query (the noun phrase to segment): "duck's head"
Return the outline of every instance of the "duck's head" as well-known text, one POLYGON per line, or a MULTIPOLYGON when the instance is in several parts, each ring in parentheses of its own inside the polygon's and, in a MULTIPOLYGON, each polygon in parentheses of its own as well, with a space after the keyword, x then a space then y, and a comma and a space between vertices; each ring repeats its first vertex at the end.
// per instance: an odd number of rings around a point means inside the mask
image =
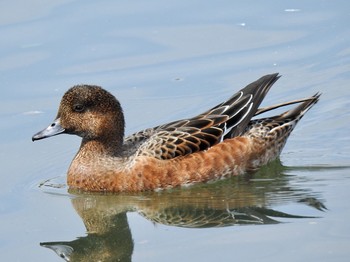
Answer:
POLYGON ((78 85, 69 89, 64 95, 60 104, 56 119, 45 129, 35 134, 32 138, 33 141, 42 139, 64 133, 69 134, 74 134, 80 136, 85 140, 104 140, 111 143, 122 143, 124 135, 124 126, 125 126, 123 113, 119 102, 112 94, 98 86, 86 85, 78 85))

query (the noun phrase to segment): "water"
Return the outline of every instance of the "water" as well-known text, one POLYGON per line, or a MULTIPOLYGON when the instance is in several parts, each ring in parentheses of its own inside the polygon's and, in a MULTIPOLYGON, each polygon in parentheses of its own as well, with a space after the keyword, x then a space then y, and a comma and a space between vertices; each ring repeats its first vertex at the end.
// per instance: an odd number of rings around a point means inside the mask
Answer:
POLYGON ((280 261, 347 261, 350 255, 349 201, 350 171, 349 111, 350 50, 349 1, 253 1, 117 1, 67 1, 2 1, 0 21, 0 77, 2 94, 0 98, 1 135, 0 248, 3 261, 63 261, 50 248, 74 261, 211 261, 215 260, 280 261), (65 172, 79 145, 79 137, 59 136, 32 144, 30 139, 33 134, 46 126, 54 119, 61 96, 72 85, 81 83, 98 84, 117 95, 124 108, 127 124, 127 133, 199 113, 226 99, 235 91, 265 74, 279 72, 284 76, 274 85, 263 105, 309 96, 318 91, 322 92, 321 100, 302 120, 291 136, 281 156, 281 164, 277 162, 266 167, 253 176, 238 177, 216 183, 155 193, 108 195, 74 194, 65 186, 65 172))

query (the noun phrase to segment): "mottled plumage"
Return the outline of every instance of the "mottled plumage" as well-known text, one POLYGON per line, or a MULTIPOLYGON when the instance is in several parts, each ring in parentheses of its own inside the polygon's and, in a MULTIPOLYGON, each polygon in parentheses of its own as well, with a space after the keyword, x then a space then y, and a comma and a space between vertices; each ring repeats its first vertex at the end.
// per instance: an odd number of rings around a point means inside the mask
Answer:
POLYGON ((271 87, 279 78, 278 74, 271 74, 263 77, 243 88, 226 101, 195 117, 181 120, 143 130, 124 138, 124 116, 119 102, 112 94, 97 86, 82 85, 73 87, 66 92, 62 99, 56 119, 49 127, 33 136, 33 141, 62 133, 75 134, 83 138, 81 146, 68 171, 68 185, 73 188, 90 191, 137 191, 163 189, 223 178, 255 170, 259 167, 278 157, 290 133, 301 118, 319 99, 319 93, 309 98, 297 100, 263 108, 258 107, 271 87), (253 117, 280 107, 298 103, 298 106, 280 115, 267 118, 252 120, 253 117))

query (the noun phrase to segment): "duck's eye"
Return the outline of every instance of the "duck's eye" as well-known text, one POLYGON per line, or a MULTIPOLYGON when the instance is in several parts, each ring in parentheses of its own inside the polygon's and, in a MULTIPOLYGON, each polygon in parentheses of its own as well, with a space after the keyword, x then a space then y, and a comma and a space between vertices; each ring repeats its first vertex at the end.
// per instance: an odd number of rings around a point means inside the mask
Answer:
POLYGON ((85 109, 84 106, 85 105, 79 104, 75 104, 73 107, 74 111, 77 112, 81 112, 85 109))

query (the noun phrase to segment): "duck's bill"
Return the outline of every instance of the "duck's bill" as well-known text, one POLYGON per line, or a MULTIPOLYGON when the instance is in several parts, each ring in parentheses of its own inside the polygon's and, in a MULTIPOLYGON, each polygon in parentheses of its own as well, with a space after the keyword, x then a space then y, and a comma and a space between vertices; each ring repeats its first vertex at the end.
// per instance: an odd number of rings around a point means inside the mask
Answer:
POLYGON ((43 130, 37 133, 32 137, 32 141, 34 141, 57 135, 58 135, 65 132, 65 130, 60 124, 60 120, 58 117, 55 121, 46 128, 43 130))

